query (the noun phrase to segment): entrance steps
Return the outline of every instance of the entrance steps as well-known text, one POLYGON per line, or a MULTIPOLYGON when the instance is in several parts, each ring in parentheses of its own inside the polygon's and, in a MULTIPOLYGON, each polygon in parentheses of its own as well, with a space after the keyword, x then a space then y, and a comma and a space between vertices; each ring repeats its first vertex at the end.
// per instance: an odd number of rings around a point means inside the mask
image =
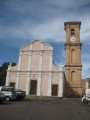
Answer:
POLYGON ((58 100, 62 98, 59 97, 57 97, 55 96, 56 97, 52 96, 54 97, 50 96, 52 97, 46 96, 39 96, 27 95, 26 97, 27 99, 36 100, 58 100))

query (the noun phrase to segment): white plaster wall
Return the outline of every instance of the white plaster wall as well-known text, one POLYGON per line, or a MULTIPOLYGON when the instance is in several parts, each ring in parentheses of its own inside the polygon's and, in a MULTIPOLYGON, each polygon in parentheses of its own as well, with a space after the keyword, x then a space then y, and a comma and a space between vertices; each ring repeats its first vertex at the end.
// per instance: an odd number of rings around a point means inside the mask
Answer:
POLYGON ((21 89, 25 91, 26 91, 26 85, 27 75, 23 74, 21 76, 20 74, 19 83, 19 89, 21 89))
POLYGON ((42 75, 41 88, 41 96, 48 96, 47 91, 48 93, 48 83, 49 75, 48 74, 46 75, 42 75))
POLYGON ((42 71, 49 71, 49 67, 50 59, 50 54, 48 52, 47 54, 43 54, 42 63, 42 71))
POLYGON ((32 54, 31 63, 31 71, 39 71, 39 64, 40 58, 40 54, 34 54, 36 53, 32 54))
POLYGON ((23 71, 27 71, 28 67, 28 65, 29 55, 25 54, 22 55, 21 64, 21 69, 19 70, 23 71))

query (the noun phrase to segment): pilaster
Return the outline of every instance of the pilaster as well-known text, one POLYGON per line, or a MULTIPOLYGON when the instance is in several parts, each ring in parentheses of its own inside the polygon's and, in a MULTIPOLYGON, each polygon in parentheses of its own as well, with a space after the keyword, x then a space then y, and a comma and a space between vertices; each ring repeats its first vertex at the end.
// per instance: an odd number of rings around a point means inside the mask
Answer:
MULTIPOLYGON (((32 52, 30 51, 29 53, 28 68, 28 70, 29 72, 27 76, 26 91, 26 94, 29 95, 29 91, 30 81, 30 74, 31 62, 32 52)), ((32 50, 32 43, 30 46, 30 50, 31 50, 32 50)))
POLYGON ((20 50, 19 57, 18 68, 17 72, 18 70, 17 75, 16 82, 16 86, 17 90, 19 86, 19 77, 20 79, 19 75, 20 77, 20 72, 21 62, 22 56, 22 52, 20 50))
POLYGON ((5 86, 9 86, 10 75, 11 63, 10 61, 10 65, 8 67, 7 73, 5 86))
POLYGON ((51 92, 52 80, 52 50, 50 54, 50 58, 49 71, 49 75, 48 88, 48 96, 51 96, 51 92))
POLYGON ((37 86, 37 96, 40 96, 41 94, 41 75, 42 74, 38 75, 37 86))
POLYGON ((60 68, 60 72, 59 85, 58 93, 58 97, 63 97, 64 91, 64 82, 63 69, 63 65, 61 64, 60 68))
POLYGON ((40 74, 38 75, 37 86, 37 96, 40 96, 41 94, 41 76, 42 66, 42 62, 43 52, 42 54, 43 46, 43 42, 41 45, 40 57, 39 68, 40 74))

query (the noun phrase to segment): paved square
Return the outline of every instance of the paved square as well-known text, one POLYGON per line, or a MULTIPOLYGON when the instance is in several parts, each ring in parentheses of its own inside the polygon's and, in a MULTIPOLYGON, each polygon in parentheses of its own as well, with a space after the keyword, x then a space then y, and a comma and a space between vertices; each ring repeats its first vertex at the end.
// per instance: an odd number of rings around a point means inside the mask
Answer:
POLYGON ((90 106, 87 106, 82 103, 80 99, 65 99, 49 100, 36 100, 24 99, 26 100, 18 101, 13 101, 9 103, 0 104, 0 120, 90 120, 90 106))

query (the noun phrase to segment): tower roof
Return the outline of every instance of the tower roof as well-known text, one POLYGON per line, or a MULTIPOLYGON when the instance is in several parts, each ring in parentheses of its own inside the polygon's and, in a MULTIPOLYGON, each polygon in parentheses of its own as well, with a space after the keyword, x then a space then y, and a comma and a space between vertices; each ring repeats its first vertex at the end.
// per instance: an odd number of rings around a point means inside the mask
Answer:
POLYGON ((66 25, 79 25, 80 26, 81 25, 81 21, 66 21, 65 23, 64 21, 65 31, 66 29, 66 25))

